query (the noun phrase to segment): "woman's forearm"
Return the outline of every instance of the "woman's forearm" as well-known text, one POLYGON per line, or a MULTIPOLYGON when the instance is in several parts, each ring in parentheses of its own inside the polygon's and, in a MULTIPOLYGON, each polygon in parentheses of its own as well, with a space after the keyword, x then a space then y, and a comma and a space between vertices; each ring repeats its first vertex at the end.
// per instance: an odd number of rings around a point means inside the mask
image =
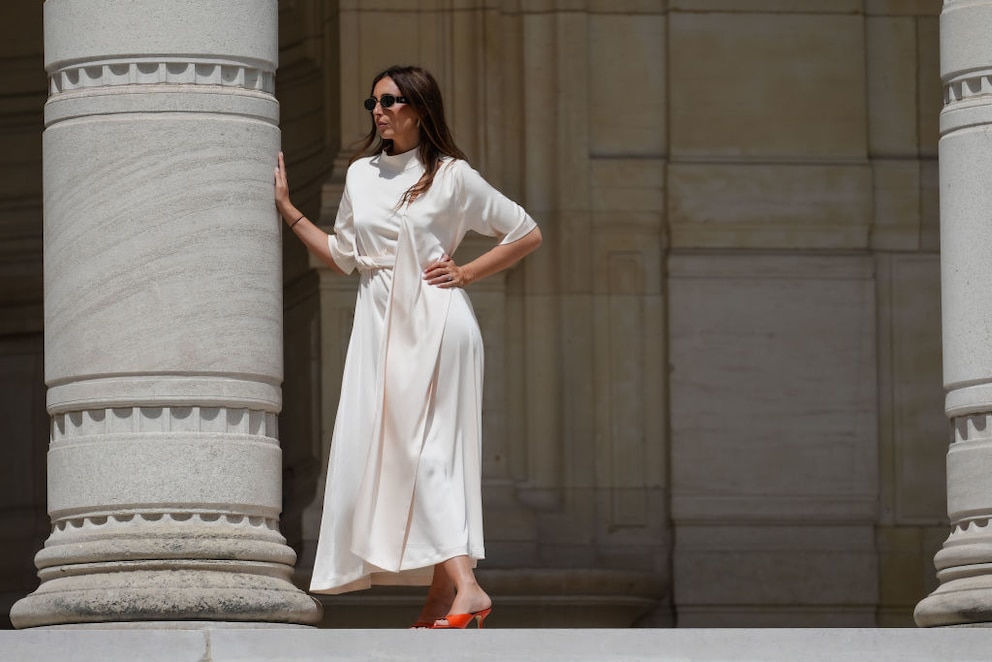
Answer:
POLYGON ((542 242, 542 236, 539 228, 534 228, 530 233, 519 239, 510 243, 496 246, 472 261, 460 267, 463 282, 460 286, 465 286, 509 268, 539 247, 542 242))
POLYGON ((305 215, 292 205, 279 205, 279 212, 282 218, 307 248, 311 252, 338 274, 344 274, 343 270, 335 263, 330 253, 327 233, 322 230, 308 219, 305 215))

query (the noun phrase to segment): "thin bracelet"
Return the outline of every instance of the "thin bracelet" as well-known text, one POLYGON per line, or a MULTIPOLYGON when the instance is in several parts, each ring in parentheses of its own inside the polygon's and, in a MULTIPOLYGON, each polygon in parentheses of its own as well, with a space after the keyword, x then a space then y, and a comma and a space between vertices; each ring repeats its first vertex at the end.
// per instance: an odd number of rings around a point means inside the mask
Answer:
POLYGON ((305 218, 305 214, 303 215, 302 215, 292 223, 289 227, 292 229, 296 226, 295 225, 305 218))

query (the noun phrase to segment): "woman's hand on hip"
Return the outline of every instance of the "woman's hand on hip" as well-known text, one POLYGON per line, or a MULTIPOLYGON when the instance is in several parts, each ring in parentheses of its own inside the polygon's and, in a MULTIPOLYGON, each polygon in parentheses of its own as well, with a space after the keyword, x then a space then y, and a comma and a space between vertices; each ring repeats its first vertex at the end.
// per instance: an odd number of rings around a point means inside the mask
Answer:
POLYGON ((430 264, 424 269, 424 278, 428 284, 442 288, 466 287, 470 281, 470 275, 465 268, 458 266, 449 255, 444 255, 441 259, 430 264))

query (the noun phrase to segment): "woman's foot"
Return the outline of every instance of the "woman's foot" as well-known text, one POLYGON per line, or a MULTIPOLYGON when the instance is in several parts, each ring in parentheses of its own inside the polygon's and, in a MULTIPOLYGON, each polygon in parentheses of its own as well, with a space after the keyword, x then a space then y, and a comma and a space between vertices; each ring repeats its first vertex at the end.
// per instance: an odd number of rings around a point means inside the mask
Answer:
POLYGON ((492 607, 473 613, 448 614, 444 619, 439 619, 433 624, 431 629, 465 629, 472 621, 476 621, 478 629, 482 629, 484 620, 491 614, 492 607))
POLYGON ((425 602, 416 623, 411 627, 416 628, 430 628, 437 619, 442 618, 449 613, 455 598, 455 588, 447 572, 439 565, 435 569, 431 585, 425 602))
POLYGON ((461 587, 447 611, 435 621, 435 626, 446 627, 452 626, 444 616, 453 615, 476 614, 489 610, 492 605, 492 601, 488 594, 474 581, 461 587))
POLYGON ((439 619, 450 613, 452 601, 450 599, 446 601, 431 600, 429 597, 423 606, 417 621, 412 627, 415 628, 429 628, 439 619))

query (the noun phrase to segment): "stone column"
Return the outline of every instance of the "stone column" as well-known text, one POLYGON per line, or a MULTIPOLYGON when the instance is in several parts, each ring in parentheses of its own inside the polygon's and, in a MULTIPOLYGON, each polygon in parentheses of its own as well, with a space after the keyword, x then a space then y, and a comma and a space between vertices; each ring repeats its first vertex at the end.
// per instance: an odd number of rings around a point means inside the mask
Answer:
POLYGON ((915 619, 919 626, 971 625, 992 623, 992 461, 992 258, 992 75, 992 44, 987 37, 992 28, 992 0, 945 0, 940 20, 941 72, 945 93, 939 152, 943 355, 946 396, 945 411, 952 422, 953 434, 947 458, 948 512, 953 529, 935 559, 941 586, 916 606, 915 619))
POLYGON ((303 624, 319 620, 319 605, 290 582, 295 555, 280 534, 281 465, 276 423, 281 404, 282 324, 280 227, 272 201, 272 171, 280 140, 274 82, 277 53, 277 0, 47 0, 45 7, 45 62, 51 80, 44 138, 45 233, 45 352, 51 434, 47 501, 54 529, 36 561, 42 583, 37 591, 16 604, 10 615, 15 627, 121 621, 243 621, 303 624))

